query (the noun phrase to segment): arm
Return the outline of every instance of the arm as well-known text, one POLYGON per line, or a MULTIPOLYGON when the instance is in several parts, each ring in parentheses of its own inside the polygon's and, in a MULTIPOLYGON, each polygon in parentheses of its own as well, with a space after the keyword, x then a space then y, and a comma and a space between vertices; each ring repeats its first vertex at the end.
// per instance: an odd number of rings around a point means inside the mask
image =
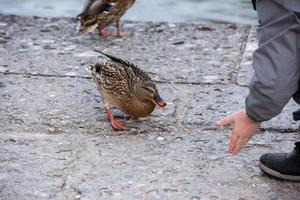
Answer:
POLYGON ((288 5, 284 5, 274 1, 257 1, 257 11, 261 23, 257 30, 259 47, 253 55, 253 66, 255 71, 250 86, 250 92, 246 99, 246 111, 240 111, 222 119, 217 122, 218 125, 223 126, 233 124, 233 128, 229 146, 229 151, 234 154, 238 154, 245 145, 255 133, 260 126, 260 122, 267 121, 279 114, 290 99, 297 92, 300 74, 299 59, 298 57, 300 44, 300 39, 296 31, 300 29, 300 25, 296 22, 299 20, 293 12, 288 9, 288 5))

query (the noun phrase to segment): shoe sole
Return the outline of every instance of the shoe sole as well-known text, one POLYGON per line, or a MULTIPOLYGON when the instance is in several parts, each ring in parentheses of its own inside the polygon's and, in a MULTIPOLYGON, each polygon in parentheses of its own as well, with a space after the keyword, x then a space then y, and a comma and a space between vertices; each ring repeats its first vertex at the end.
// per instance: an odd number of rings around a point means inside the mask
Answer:
POLYGON ((295 181, 300 182, 300 176, 286 175, 280 173, 275 171, 268 167, 264 165, 260 162, 259 165, 262 171, 265 172, 265 173, 277 178, 284 180, 295 181))

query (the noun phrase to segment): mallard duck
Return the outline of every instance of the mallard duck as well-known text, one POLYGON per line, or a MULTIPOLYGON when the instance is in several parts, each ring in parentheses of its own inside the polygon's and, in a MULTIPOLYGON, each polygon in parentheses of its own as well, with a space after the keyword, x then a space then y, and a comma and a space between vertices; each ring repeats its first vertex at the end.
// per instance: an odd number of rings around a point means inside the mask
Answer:
POLYGON ((121 32, 119 20, 124 14, 133 4, 136 0, 86 0, 84 7, 82 12, 77 16, 80 21, 79 33, 83 33, 90 32, 97 28, 100 35, 106 36, 112 34, 107 31, 104 31, 103 28, 116 21, 117 35, 119 38, 125 35, 121 32))
POLYGON ((157 105, 159 108, 163 108, 167 105, 160 96, 155 83, 151 79, 148 74, 143 71, 131 62, 124 60, 97 50, 94 50, 109 58, 110 60, 103 62, 99 62, 90 67, 91 74, 103 98, 105 110, 113 128, 117 130, 122 130, 127 129, 125 125, 117 121, 114 117, 110 109, 112 105, 124 113, 132 117, 132 119, 136 119, 148 116, 155 108, 157 105))

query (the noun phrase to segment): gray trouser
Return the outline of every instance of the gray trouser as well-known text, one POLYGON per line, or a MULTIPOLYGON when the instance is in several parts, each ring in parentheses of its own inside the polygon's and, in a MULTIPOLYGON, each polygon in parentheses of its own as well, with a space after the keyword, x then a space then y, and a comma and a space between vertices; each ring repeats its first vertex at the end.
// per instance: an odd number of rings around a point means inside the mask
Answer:
POLYGON ((255 71, 250 86, 250 92, 246 100, 246 113, 252 118, 257 121, 267 121, 279 114, 290 99, 294 97, 295 101, 300 103, 300 87, 298 86, 300 75, 300 0, 257 0, 256 5, 259 21, 259 25, 257 28, 257 33, 259 48, 253 53, 253 67, 255 71))

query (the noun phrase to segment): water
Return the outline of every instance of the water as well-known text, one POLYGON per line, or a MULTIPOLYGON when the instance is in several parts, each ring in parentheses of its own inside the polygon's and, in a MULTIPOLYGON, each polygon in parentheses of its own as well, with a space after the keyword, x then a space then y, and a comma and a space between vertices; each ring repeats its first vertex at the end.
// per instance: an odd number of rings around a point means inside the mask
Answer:
MULTIPOLYGON (((128 20, 149 21, 187 22, 194 23, 227 23, 250 24, 256 24, 256 14, 252 7, 251 0, 136 0, 136 2, 123 18, 128 20)), ((58 17, 61 16, 74 17, 80 12, 85 0, 6 0, 0 0, 0 13, 8 14, 27 15, 58 17)))

